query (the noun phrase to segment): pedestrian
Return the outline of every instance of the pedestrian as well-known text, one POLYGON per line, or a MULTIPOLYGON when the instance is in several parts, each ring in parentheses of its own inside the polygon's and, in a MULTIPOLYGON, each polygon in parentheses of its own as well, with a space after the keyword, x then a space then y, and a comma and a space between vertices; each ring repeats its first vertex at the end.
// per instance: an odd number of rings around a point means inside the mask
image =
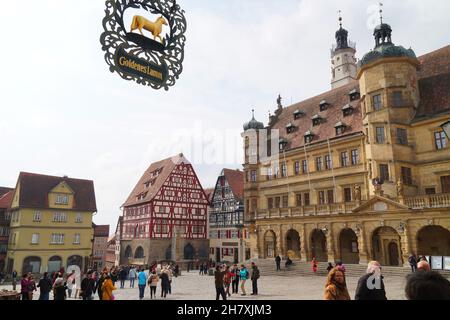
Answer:
POLYGON ((232 271, 232 272, 234 275, 232 279, 232 293, 234 294, 238 294, 239 283, 240 279, 239 272, 240 274, 239 266, 238 268, 237 264, 234 264, 232 271))
POLYGON ((423 271, 427 272, 431 271, 431 268, 428 262, 423 260, 421 260, 417 265, 417 271, 423 271))
POLYGON ((123 289, 124 289, 125 283, 127 276, 127 270, 125 268, 121 268, 119 272, 120 288, 123 289))
POLYGON ((80 296, 81 296, 83 300, 93 300, 93 296, 95 292, 95 274, 90 271, 89 270, 86 277, 82 280, 81 285, 81 289, 80 296))
POLYGON ((102 300, 105 301, 115 300, 115 295, 114 297, 113 291, 116 290, 116 289, 110 276, 107 275, 102 285, 102 300))
POLYGON ((223 271, 221 267, 219 265, 215 267, 217 268, 216 269, 214 274, 215 280, 216 296, 216 300, 220 300, 220 297, 221 295, 223 300, 227 300, 227 298, 224 287, 224 278, 226 274, 226 271, 223 271))
POLYGON ((288 269, 289 266, 293 265, 293 261, 288 257, 290 256, 286 256, 285 261, 286 259, 285 265, 285 269, 288 269))
POLYGON ((145 288, 147 283, 147 276, 144 270, 145 269, 141 269, 138 274, 138 278, 139 296, 140 300, 143 300, 145 292, 145 288))
POLYGON ((252 283, 252 294, 250 295, 258 295, 258 287, 257 282, 260 277, 260 271, 254 261, 251 263, 252 269, 251 279, 252 283))
POLYGON ((200 264, 199 269, 199 275, 203 275, 203 264, 200 264))
POLYGON ((408 300, 450 300, 450 281, 443 277, 440 273, 433 271, 427 272, 417 272, 407 275, 407 283, 405 289, 406 296, 408 300))
POLYGON ((48 276, 48 272, 44 272, 43 276, 40 280, 37 286, 40 290, 39 300, 49 300, 49 294, 52 288, 52 284, 51 281, 48 276))
POLYGON ((71 298, 73 290, 75 289, 76 291, 75 276, 75 271, 71 271, 73 272, 67 277, 67 283, 68 297, 71 298))
POLYGON ((33 295, 34 291, 37 291, 36 284, 33 276, 30 271, 29 276, 29 290, 28 292, 29 296, 29 300, 33 300, 33 295))
POLYGON ((174 273, 175 277, 177 277, 181 274, 179 274, 180 271, 178 263, 176 266, 175 264, 174 273))
POLYGON ((312 269, 315 275, 317 273, 318 265, 315 257, 313 257, 312 262, 312 269))
POLYGON ((226 272, 224 279, 224 283, 225 291, 226 294, 229 298, 231 295, 230 290, 230 286, 235 275, 231 270, 229 266, 226 266, 225 272, 226 272))
POLYGON ((168 294, 172 294, 172 281, 173 275, 171 270, 168 266, 166 269, 166 270, 169 280, 169 284, 167 290, 168 288, 168 294))
POLYGON ((15 269, 12 273, 12 281, 13 291, 16 291, 17 280, 17 276, 18 274, 16 270, 15 269))
POLYGON ((119 275, 116 268, 113 268, 110 274, 110 276, 113 286, 115 286, 115 283, 118 281, 119 275))
POLYGON ((61 300, 66 300, 67 296, 66 292, 67 288, 66 283, 61 273, 59 271, 56 276, 55 282, 54 282, 53 286, 53 290, 54 300, 58 300, 63 301, 61 300))
POLYGON ((332 262, 331 264, 330 262, 328 263, 327 272, 329 273, 333 268, 332 262))
POLYGON ((98 295, 100 301, 101 300, 103 299, 102 287, 103 283, 104 282, 107 275, 107 272, 102 272, 97 282, 95 287, 94 292, 96 291, 98 295))
POLYGON ((339 268, 337 269, 344 273, 345 276, 346 270, 345 265, 340 261, 336 263, 336 267, 339 268))
POLYGON ((21 280, 21 290, 22 300, 29 300, 29 292, 30 286, 29 275, 28 273, 24 273, 21 280))
POLYGON ((275 257, 276 265, 276 271, 281 271, 281 258, 278 254, 276 258, 275 257))
POLYGON ((381 266, 379 262, 375 261, 371 261, 368 265, 366 272, 366 274, 361 277, 358 282, 355 295, 355 300, 387 300, 383 277, 381 273, 381 266))
POLYGON ((417 271, 417 260, 414 254, 411 253, 409 257, 408 256, 408 261, 410 265, 411 269, 413 273, 417 271))
POLYGON ((248 273, 249 275, 247 268, 242 263, 240 270, 239 276, 241 284, 241 295, 244 296, 246 295, 245 285, 246 281, 248 278, 248 273))
POLYGON ((170 282, 169 277, 165 269, 164 268, 161 272, 160 276, 161 282, 161 297, 165 299, 169 290, 170 282))
POLYGON ((148 279, 148 284, 150 288, 150 295, 152 300, 154 296, 156 299, 156 295, 157 285, 159 281, 159 278, 155 271, 152 271, 152 273, 148 279))
POLYGON ((130 288, 134 288, 135 282, 136 276, 137 278, 137 273, 135 268, 133 267, 131 268, 130 269, 129 274, 130 284, 130 288))
POLYGON ((324 300, 351 300, 345 283, 345 277, 344 273, 335 267, 330 272, 327 277, 327 281, 326 283, 324 296, 324 300))

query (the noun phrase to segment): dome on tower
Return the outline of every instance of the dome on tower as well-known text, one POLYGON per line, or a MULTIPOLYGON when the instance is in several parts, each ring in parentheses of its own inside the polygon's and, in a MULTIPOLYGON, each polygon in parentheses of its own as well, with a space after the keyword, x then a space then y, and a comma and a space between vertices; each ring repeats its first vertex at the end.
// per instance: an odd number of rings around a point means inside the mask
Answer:
POLYGON ((264 125, 262 122, 258 122, 255 118, 254 115, 254 111, 252 111, 253 113, 252 119, 249 122, 245 123, 243 127, 244 131, 251 130, 251 129, 256 130, 264 129, 264 125))
POLYGON ((339 30, 335 32, 337 33, 335 35, 336 41, 336 50, 349 48, 348 41, 348 31, 341 26, 339 30))

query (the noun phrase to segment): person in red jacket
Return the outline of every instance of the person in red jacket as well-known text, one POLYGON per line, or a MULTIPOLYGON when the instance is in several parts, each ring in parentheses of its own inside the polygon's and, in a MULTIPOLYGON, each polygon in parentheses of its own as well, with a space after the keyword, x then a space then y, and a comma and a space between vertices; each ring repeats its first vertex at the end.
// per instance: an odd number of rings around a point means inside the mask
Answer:
POLYGON ((317 271, 318 265, 315 257, 313 257, 312 262, 312 269, 315 274, 317 273, 317 271))
POLYGON ((225 290, 226 295, 229 297, 231 296, 230 290, 230 286, 232 282, 232 281, 236 275, 236 274, 231 271, 229 266, 227 266, 225 272, 224 282, 225 290))

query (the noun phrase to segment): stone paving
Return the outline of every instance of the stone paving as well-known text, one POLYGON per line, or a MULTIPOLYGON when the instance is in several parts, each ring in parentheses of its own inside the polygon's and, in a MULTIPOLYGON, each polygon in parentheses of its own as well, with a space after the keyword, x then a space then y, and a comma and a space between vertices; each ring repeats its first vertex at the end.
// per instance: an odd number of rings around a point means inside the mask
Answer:
MULTIPOLYGON (((251 282, 247 280, 246 287, 248 296, 233 295, 230 300, 250 301, 253 300, 322 300, 324 287, 326 278, 323 276, 297 276, 289 277, 267 276, 262 275, 258 282, 260 296, 251 296, 251 282)), ((172 295, 167 296, 167 300, 211 300, 215 299, 214 277, 204 275, 200 276, 197 272, 193 271, 189 273, 184 272, 182 276, 177 278, 173 278, 172 289, 172 295)), ((404 288, 406 282, 404 277, 387 277, 384 279, 388 300, 405 300, 404 288)), ((136 288, 129 288, 129 283, 127 280, 125 284, 125 289, 119 289, 120 283, 116 283, 117 290, 114 293, 117 300, 139 300, 139 292, 136 281, 136 288)), ((357 277, 347 276, 347 283, 350 295, 353 300, 358 279, 357 277)), ((147 286, 144 300, 150 300, 150 290, 147 286)), ((4 286, 0 286, 0 290, 5 289, 11 290, 13 286, 8 285, 4 286)), ((160 286, 157 287, 158 299, 162 299, 160 296, 160 286)), ((38 299, 39 295, 37 291, 34 295, 34 299, 38 299)), ((20 291, 20 285, 16 288, 20 291)))

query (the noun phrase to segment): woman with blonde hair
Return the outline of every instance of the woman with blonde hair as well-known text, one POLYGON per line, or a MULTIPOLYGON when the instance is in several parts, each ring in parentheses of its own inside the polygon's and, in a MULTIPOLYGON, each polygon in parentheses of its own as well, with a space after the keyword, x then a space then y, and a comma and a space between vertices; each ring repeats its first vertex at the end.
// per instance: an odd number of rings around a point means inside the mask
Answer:
POLYGON ((113 282, 110 276, 108 275, 107 275, 102 285, 102 300, 107 300, 105 301, 111 300, 115 300, 115 298, 113 294, 113 291, 117 289, 116 288, 113 284, 113 282))
POLYGON ((326 285, 325 287, 324 300, 351 300, 350 296, 347 289, 346 284, 345 277, 344 273, 337 268, 333 268, 328 275, 326 285))

